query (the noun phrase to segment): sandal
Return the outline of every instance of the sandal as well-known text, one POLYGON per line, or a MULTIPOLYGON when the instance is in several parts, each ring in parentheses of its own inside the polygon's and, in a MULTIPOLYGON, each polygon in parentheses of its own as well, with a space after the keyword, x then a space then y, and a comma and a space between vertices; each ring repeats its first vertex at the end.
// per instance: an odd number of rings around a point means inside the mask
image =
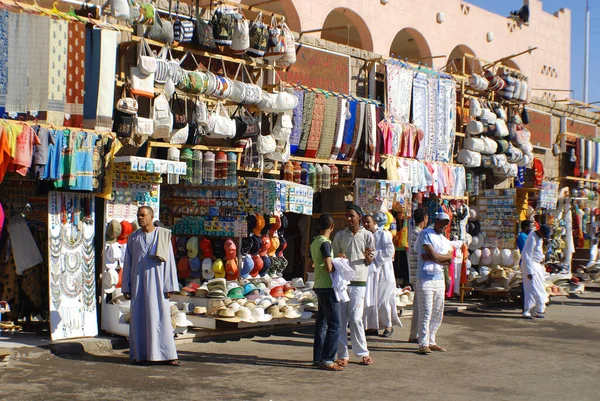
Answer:
POLYGON ((337 363, 332 363, 326 365, 324 364, 319 366, 319 369, 323 370, 334 371, 342 371, 345 369, 337 363))
POLYGON ((429 348, 432 351, 443 352, 447 352, 447 349, 441 347, 437 345, 430 345, 429 348))
POLYGON ((177 360, 170 360, 172 361, 167 361, 167 363, 166 364, 170 366, 180 367, 181 365, 181 363, 177 360))
POLYGON ((369 356, 364 356, 363 358, 362 356, 361 362, 358 364, 367 366, 373 363, 373 359, 369 356))
POLYGON ((336 363, 338 365, 341 367, 347 367, 348 365, 348 361, 350 360, 343 358, 341 358, 337 360, 336 363))

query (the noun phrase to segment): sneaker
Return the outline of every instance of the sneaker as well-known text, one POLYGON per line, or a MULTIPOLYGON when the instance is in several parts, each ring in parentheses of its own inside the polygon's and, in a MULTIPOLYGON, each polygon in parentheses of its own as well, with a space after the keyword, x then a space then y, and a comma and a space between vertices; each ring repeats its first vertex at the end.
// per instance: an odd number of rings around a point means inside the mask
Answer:
POLYGON ((392 329, 388 331, 389 330, 385 329, 382 335, 382 337, 387 338, 391 336, 394 332, 394 331, 393 327, 392 329))
POLYGON ((419 347, 418 353, 421 354, 425 355, 430 353, 432 352, 430 348, 427 346, 423 346, 425 347, 419 347))

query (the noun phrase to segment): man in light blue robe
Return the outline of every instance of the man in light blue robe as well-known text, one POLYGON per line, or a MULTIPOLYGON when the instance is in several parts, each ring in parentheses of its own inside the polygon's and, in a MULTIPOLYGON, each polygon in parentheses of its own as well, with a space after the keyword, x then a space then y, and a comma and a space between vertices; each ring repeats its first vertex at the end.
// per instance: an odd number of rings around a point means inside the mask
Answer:
MULTIPOLYGON (((177 271, 172 246, 162 247, 165 253, 164 262, 156 256, 157 241, 164 236, 158 231, 166 229, 153 226, 154 217, 152 208, 144 206, 139 208, 137 216, 140 229, 131 234, 128 240, 123 271, 122 290, 125 297, 131 300, 131 311, 129 341, 130 345, 130 359, 136 363, 151 362, 165 362, 170 365, 179 366, 178 358, 174 339, 169 300, 173 292, 178 291, 177 271)), ((171 238, 169 233, 163 237, 171 238)))

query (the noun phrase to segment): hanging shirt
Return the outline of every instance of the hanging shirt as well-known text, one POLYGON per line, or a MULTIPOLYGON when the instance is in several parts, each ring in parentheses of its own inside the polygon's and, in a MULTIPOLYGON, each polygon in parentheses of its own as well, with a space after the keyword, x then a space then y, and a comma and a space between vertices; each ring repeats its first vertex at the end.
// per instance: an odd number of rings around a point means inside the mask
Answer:
POLYGON ((378 125, 382 133, 383 139, 383 148, 382 152, 386 155, 391 155, 393 154, 392 150, 393 146, 393 137, 392 124, 385 120, 381 120, 378 125))
POLYGON ((97 134, 82 131, 74 134, 76 138, 74 154, 75 168, 76 181, 75 185, 70 185, 70 189, 77 190, 93 191, 93 175, 94 171, 93 164, 94 150, 98 136, 97 134))
POLYGON ((61 177, 62 153, 64 141, 64 135, 62 130, 49 130, 49 135, 50 137, 48 147, 48 160, 43 173, 43 179, 46 180, 56 181, 61 177))
POLYGON ((45 168, 48 162, 49 154, 49 145, 54 143, 53 137, 50 135, 49 130, 38 125, 39 126, 32 127, 36 134, 39 141, 39 144, 34 145, 33 149, 32 166, 33 164, 34 173, 36 178, 42 178, 45 172, 45 168))
POLYGON ((58 166, 59 170, 59 176, 55 183, 55 187, 59 188, 63 187, 68 188, 76 185, 76 164, 74 160, 74 151, 76 144, 76 133, 69 130, 64 130, 62 133, 63 139, 61 153, 61 161, 58 166))
POLYGON ((39 145, 40 142, 33 129, 30 126, 24 125, 21 128, 21 133, 17 138, 17 143, 15 157, 13 161, 17 173, 23 176, 27 175, 28 170, 32 163, 33 149, 34 145, 39 145))

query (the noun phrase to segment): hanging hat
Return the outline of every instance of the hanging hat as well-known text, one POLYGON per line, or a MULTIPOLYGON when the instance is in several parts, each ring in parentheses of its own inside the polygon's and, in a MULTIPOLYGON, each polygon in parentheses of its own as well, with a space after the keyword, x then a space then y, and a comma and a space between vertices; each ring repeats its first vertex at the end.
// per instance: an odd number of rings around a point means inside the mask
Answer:
POLYGON ((189 263, 191 272, 191 276, 194 278, 198 278, 201 277, 202 269, 202 262, 199 257, 194 257, 196 258, 189 259, 189 263))
POLYGON ((132 232, 132 227, 131 223, 125 220, 124 220, 120 222, 121 227, 121 231, 118 237, 117 238, 118 243, 122 244, 126 244, 129 237, 132 232))
POLYGON ((225 259, 228 260, 235 259, 237 256, 237 248, 234 242, 231 238, 228 238, 225 242, 224 246, 225 252, 225 259))
POLYGON ((279 238, 275 236, 270 238, 270 244, 269 248, 267 252, 267 255, 271 257, 275 256, 276 250, 279 248, 280 244, 280 240, 279 238))
POLYGON ((223 261, 220 259, 216 259, 213 265, 213 269, 215 276, 215 278, 225 278, 225 267, 223 261))
POLYGON ((262 246, 262 241, 260 236, 254 236, 250 237, 253 243, 249 253, 252 255, 257 255, 259 251, 262 246))
POLYGON ((285 237, 280 237, 280 245, 276 252, 279 257, 283 257, 283 252, 287 247, 287 239, 286 241, 285 237))
POLYGON ((260 236, 261 234, 261 232, 265 226, 265 221, 264 217, 260 214, 257 214, 256 217, 256 225, 253 231, 254 235, 256 236, 260 236))
POLYGON ((253 270, 250 272, 250 276, 255 277, 257 277, 262 269, 263 269, 264 263, 262 258, 257 254, 253 255, 252 256, 252 257, 254 264, 253 270))
POLYGON ((186 244, 187 254, 188 258, 191 259, 195 258, 198 254, 199 243, 198 238, 194 236, 189 238, 186 244))
POLYGON ((501 252, 502 263, 500 264, 503 266, 513 266, 514 264, 514 260, 513 253, 511 250, 507 249, 503 249, 501 252))
POLYGON ((213 239, 212 242, 213 256, 216 258, 220 259, 224 259, 225 257, 224 240, 220 239, 213 239))
POLYGON ((467 232, 465 235, 465 238, 464 242, 468 249, 471 246, 472 240, 473 239, 471 235, 467 232))
POLYGON ((262 244, 261 248, 259 250, 258 254, 261 256, 266 256, 267 254, 267 252, 271 244, 271 240, 270 239, 267 235, 263 235, 261 238, 262 244))
POLYGON ((269 271, 270 268, 271 270, 272 262, 272 261, 270 257, 268 256, 260 256, 263 262, 263 266, 259 273, 261 277, 264 277, 269 271))
POLYGON ((184 236, 178 236, 176 240, 175 252, 176 256, 182 257, 187 255, 187 238, 184 236))
POLYGON ((241 249, 240 251, 242 256, 246 256, 250 251, 252 249, 253 241, 251 238, 243 238, 242 241, 241 245, 241 249))
POLYGON ((202 256, 205 258, 211 258, 213 257, 212 244, 210 240, 206 238, 201 238, 199 246, 202 252, 202 256))
POLYGON ((254 268, 254 262, 252 256, 248 254, 247 254, 243 257, 242 262, 242 267, 241 272, 240 274, 242 278, 247 278, 250 274, 250 273, 254 268))
POLYGON ((103 288, 105 293, 109 294, 114 292, 116 288, 116 284, 118 283, 119 277, 118 272, 114 269, 108 269, 103 272, 102 277, 102 282, 103 288))
POLYGON ((253 233, 254 229, 255 230, 257 223, 257 219, 255 215, 248 215, 247 220, 247 227, 248 233, 253 233))
POLYGON ((107 227, 106 230, 105 240, 107 244, 111 244, 117 241, 117 238, 120 236, 121 232, 121 225, 118 221, 113 219, 109 222, 107 227))
POLYGON ((205 258, 202 263, 202 278, 206 280, 209 280, 214 278, 215 277, 213 269, 213 264, 212 259, 208 258, 205 258))
POLYGON ((502 262, 502 257, 501 252, 498 248, 494 248, 492 251, 492 265, 497 266, 501 264, 502 262))
POLYGON ((472 220, 474 221, 469 221, 467 225, 467 232, 472 236, 477 236, 480 232, 481 229, 479 220, 472 220))
POLYGON ((237 261, 236 259, 231 259, 226 261, 225 266, 226 279, 229 280, 235 280, 237 279, 239 275, 239 271, 237 261))
POLYGON ((185 279, 190 277, 191 273, 191 271, 188 257, 185 256, 181 258, 180 259, 177 265, 178 277, 181 279, 185 279))
MULTIPOLYGON (((122 257, 122 251, 121 246, 117 243, 113 242, 105 248, 104 257, 105 266, 110 269, 115 269, 117 268, 122 257)), ((120 230, 120 223, 119 228, 120 230)))
POLYGON ((280 230, 281 226, 281 219, 279 216, 275 215, 276 216, 271 217, 272 222, 270 227, 269 228, 268 233, 270 237, 273 237, 278 230, 280 230))
POLYGON ((478 235, 472 237, 472 241, 471 244, 469 248, 470 250, 474 250, 482 248, 485 240, 483 233, 480 232, 478 235))
POLYGON ((478 212, 476 208, 475 207, 471 207, 469 211, 469 219, 467 220, 471 221, 476 220, 478 217, 478 212))
POLYGON ((278 231, 280 237, 282 237, 285 230, 287 229, 288 225, 288 220, 287 218, 283 213, 280 217, 281 225, 280 229, 278 231))
POLYGON ((469 257, 469 259, 473 265, 479 265, 481 260, 482 253, 481 249, 476 249, 478 250, 473 251, 469 257))
POLYGON ((481 257, 480 261, 480 265, 484 266, 488 266, 492 264, 493 260, 492 255, 492 253, 489 248, 483 248, 481 257))

